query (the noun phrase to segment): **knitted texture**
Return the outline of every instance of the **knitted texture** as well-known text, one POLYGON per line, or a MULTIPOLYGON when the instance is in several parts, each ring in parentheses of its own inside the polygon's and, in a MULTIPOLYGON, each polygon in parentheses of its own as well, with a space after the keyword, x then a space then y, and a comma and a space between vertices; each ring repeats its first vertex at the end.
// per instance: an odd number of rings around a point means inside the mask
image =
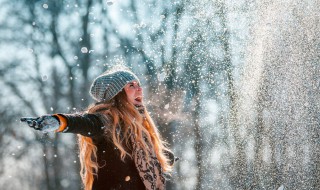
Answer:
POLYGON ((141 83, 140 82, 137 76, 129 70, 122 68, 118 68, 120 69, 115 69, 108 71, 105 72, 96 78, 93 82, 90 89, 90 94, 92 98, 99 102, 102 101, 108 101, 110 100, 118 94, 125 86, 127 84, 135 80, 139 83, 141 83))

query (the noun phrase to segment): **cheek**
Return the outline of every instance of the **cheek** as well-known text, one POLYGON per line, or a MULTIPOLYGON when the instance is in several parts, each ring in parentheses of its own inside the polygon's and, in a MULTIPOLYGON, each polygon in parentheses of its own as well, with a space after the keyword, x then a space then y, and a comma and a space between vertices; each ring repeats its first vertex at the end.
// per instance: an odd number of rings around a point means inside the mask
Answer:
POLYGON ((125 90, 128 98, 130 100, 134 99, 135 92, 133 91, 135 90, 127 89, 125 90))

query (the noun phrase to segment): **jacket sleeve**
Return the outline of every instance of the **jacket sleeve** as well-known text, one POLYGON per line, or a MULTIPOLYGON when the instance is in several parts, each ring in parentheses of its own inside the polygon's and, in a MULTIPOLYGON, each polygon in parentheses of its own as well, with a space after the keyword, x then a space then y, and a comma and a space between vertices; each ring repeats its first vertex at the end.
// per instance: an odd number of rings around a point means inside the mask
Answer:
POLYGON ((90 137, 99 136, 104 134, 104 129, 105 127, 99 115, 95 114, 55 114, 55 115, 59 120, 61 125, 65 125, 64 126, 60 126, 60 130, 56 132, 69 133, 80 134, 84 136, 90 137))

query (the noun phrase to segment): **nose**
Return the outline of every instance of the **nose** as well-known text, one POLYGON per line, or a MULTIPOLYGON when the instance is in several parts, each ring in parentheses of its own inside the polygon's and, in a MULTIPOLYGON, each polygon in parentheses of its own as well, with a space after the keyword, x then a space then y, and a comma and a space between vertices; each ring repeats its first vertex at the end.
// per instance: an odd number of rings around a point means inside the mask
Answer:
POLYGON ((139 91, 142 91, 142 87, 138 86, 136 89, 139 91))

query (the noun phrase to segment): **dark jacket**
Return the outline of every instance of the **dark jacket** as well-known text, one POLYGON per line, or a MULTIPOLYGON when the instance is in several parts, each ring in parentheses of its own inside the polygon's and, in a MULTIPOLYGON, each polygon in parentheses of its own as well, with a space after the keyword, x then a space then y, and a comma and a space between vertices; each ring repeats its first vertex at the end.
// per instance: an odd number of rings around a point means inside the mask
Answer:
POLYGON ((137 169, 136 169, 134 161, 128 157, 125 158, 125 162, 121 161, 120 156, 120 152, 116 148, 111 139, 111 138, 106 135, 104 128, 109 127, 103 124, 97 115, 93 114, 59 114, 67 119, 67 128, 62 132, 67 133, 71 133, 80 134, 84 136, 91 137, 94 143, 97 147, 97 159, 99 167, 97 176, 95 176, 92 188, 92 190, 144 190, 145 187, 140 177, 137 169))

